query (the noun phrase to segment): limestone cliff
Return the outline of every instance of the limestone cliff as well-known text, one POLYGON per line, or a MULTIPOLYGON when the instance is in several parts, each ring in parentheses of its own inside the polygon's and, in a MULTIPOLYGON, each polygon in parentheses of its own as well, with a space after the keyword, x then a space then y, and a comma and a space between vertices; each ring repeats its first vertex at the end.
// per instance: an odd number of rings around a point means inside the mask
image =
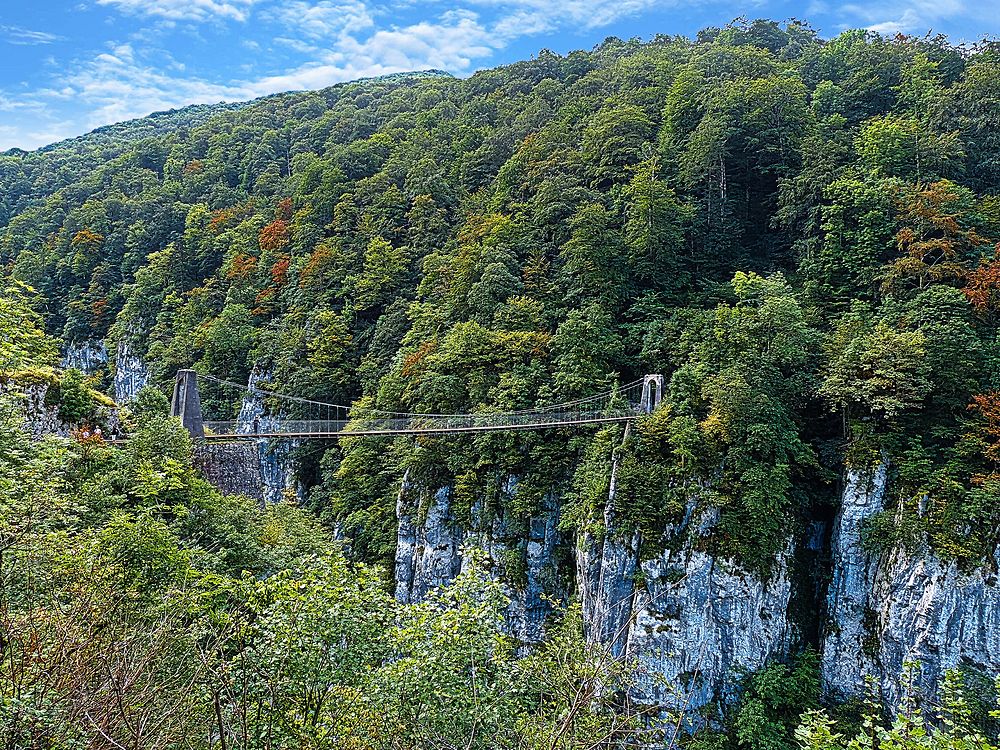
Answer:
MULTIPOLYGON (((50 397, 53 384, 44 380, 34 380, 27 382, 0 380, 0 396, 9 395, 19 411, 28 432, 36 439, 48 436, 68 437, 82 425, 72 424, 61 417, 58 403, 53 402, 50 397)), ((87 429, 99 426, 105 439, 121 437, 122 429, 117 409, 110 406, 96 405, 86 424, 87 429)))
POLYGON ((107 365, 108 361, 108 353, 104 341, 85 341, 69 344, 62 353, 61 368, 73 368, 90 375, 95 373, 107 365))
MULTIPOLYGON (((681 694, 668 694, 650 677, 646 697, 668 705, 681 700, 692 709, 731 696, 736 676, 782 657, 807 640, 790 612, 797 595, 793 568, 797 549, 791 538, 765 581, 732 561, 711 557, 697 542, 711 532, 715 519, 691 506, 683 520, 665 536, 684 541, 667 549, 643 553, 642 539, 617 524, 617 466, 613 465, 601 536, 582 535, 574 539, 559 531, 560 506, 552 493, 534 518, 518 521, 474 508, 471 521, 458 523, 452 511, 452 487, 423 488, 427 502, 414 505, 409 479, 404 477, 397 502, 396 596, 403 602, 420 600, 433 587, 449 584, 468 563, 470 549, 480 549, 506 587, 511 601, 508 617, 511 632, 527 644, 542 639, 552 600, 579 597, 590 637, 610 644, 615 653, 635 659, 645 673, 681 687, 681 694)), ((902 664, 911 658, 922 663, 921 682, 932 690, 945 669, 961 665, 990 675, 1000 673, 1000 552, 979 570, 966 571, 928 552, 873 554, 861 543, 866 520, 883 509, 889 472, 882 466, 869 475, 848 472, 833 529, 817 529, 816 545, 828 544, 829 588, 812 606, 811 616, 824 623, 818 640, 824 685, 831 696, 859 696, 867 675, 874 675, 888 703, 895 701, 902 664)), ((295 479, 294 443, 258 441, 231 454, 234 474, 219 478, 220 484, 270 503, 303 491, 295 479)), ((115 353, 115 396, 127 400, 148 380, 148 369, 122 342, 115 353)), ((36 434, 67 434, 69 429, 46 402, 42 386, 25 391, 29 423, 36 434)), ((239 417, 241 432, 265 427, 274 419, 252 387, 268 373, 253 371, 239 417)), ((100 365, 107 352, 89 343, 66 351, 66 362, 84 370, 100 365)), ((518 478, 507 477, 501 491, 509 497, 517 492, 518 478)))
MULTIPOLYGON (((573 587, 581 602, 589 637, 611 645, 614 652, 637 661, 646 688, 644 698, 661 703, 699 708, 715 698, 723 698, 740 672, 757 669, 788 652, 795 632, 787 616, 792 593, 788 572, 790 549, 781 556, 771 577, 765 582, 732 563, 696 550, 697 537, 710 529, 714 518, 694 518, 693 508, 682 525, 697 524, 686 544, 647 559, 641 556, 639 535, 619 531, 615 519, 617 465, 613 467, 602 537, 582 536, 573 543, 558 532, 559 507, 552 501, 520 536, 503 517, 465 531, 450 514, 451 488, 439 488, 421 516, 408 501, 406 478, 397 503, 399 526, 396 562, 397 598, 404 602, 417 600, 433 587, 447 584, 458 574, 470 547, 481 548, 506 582, 511 603, 507 618, 513 633, 528 643, 544 637, 544 622, 551 609, 545 597, 565 597, 573 587), (557 549, 561 543, 572 544, 576 582, 567 588, 557 549), (659 679, 684 688, 681 693, 664 693, 659 679), (513 581, 509 562, 512 557, 523 562, 513 581)), ((516 479, 510 479, 503 490, 516 493, 516 479)))
MULTIPOLYGON (((268 503, 280 502, 288 492, 301 499, 305 494, 296 477, 296 466, 293 454, 300 442, 296 440, 280 440, 257 439, 252 442, 255 446, 261 485, 258 493, 252 495, 268 503)), ((269 378, 270 374, 255 367, 249 376, 247 390, 242 400, 236 432, 247 434, 275 428, 280 418, 267 412, 262 395, 254 388, 258 383, 269 378)))
POLYGON ((612 644, 614 652, 634 660, 639 666, 639 681, 644 687, 644 699, 671 707, 697 709, 716 699, 725 699, 742 672, 758 670, 770 660, 784 656, 792 644, 794 629, 788 616, 792 593, 788 572, 791 547, 782 552, 769 579, 762 580, 733 562, 715 558, 699 549, 698 540, 708 534, 718 519, 712 513, 698 515, 692 503, 680 524, 666 531, 665 538, 685 540, 673 548, 648 557, 641 554, 642 545, 638 533, 621 533, 614 512, 619 501, 615 462, 605 511, 603 539, 581 536, 576 546, 578 585, 590 637, 612 644), (674 686, 665 692, 664 685, 674 686))
POLYGON ((60 418, 58 405, 49 403, 47 398, 51 385, 45 382, 28 382, 24 383, 0 381, 0 395, 9 394, 21 410, 27 432, 37 439, 50 435, 64 437, 69 437, 72 426, 60 418))
MULTIPOLYGON (((550 598, 560 599, 566 596, 565 580, 567 571, 561 570, 557 549, 562 539, 558 529, 559 507, 548 497, 538 516, 523 524, 513 522, 502 514, 489 518, 479 509, 474 509, 472 528, 464 528, 452 517, 452 488, 436 489, 423 511, 411 503, 409 478, 404 476, 397 502, 398 530, 395 566, 396 598, 402 602, 418 601, 434 587, 445 585, 454 579, 468 563, 472 549, 481 550, 491 568, 500 575, 510 601, 505 620, 511 633, 525 643, 538 642, 544 635, 544 623, 552 609, 550 598)), ((509 477, 502 490, 509 495, 517 492, 517 478, 509 477)))
POLYGON ((114 397, 116 402, 122 404, 131 401, 142 387, 149 382, 149 370, 141 357, 125 339, 118 343, 114 359, 113 378, 114 397))
POLYGON ((881 467, 869 477, 852 471, 848 476, 833 539, 833 577, 829 593, 827 625, 823 646, 823 678, 829 691, 842 695, 857 695, 862 691, 865 675, 873 675, 889 703, 899 696, 898 676, 905 661, 912 660, 922 664, 919 679, 923 687, 932 691, 945 669, 962 666, 994 676, 1000 672, 1000 585, 996 572, 1000 564, 998 553, 983 568, 967 572, 927 551, 912 555, 899 548, 883 556, 868 552, 860 542, 865 521, 883 508, 887 479, 886 467, 881 467))
MULTIPOLYGON (((577 595, 581 601, 589 637, 611 645, 615 653, 636 660, 648 700, 693 708, 733 697, 737 678, 813 640, 793 614, 797 592, 795 544, 791 539, 765 580, 729 560, 714 558, 699 544, 717 519, 690 506, 686 517, 665 536, 681 541, 669 549, 643 555, 640 536, 617 528, 615 507, 619 501, 614 465, 601 535, 566 539, 558 530, 559 507, 553 502, 519 537, 501 517, 465 528, 451 515, 451 488, 438 488, 423 511, 411 505, 406 479, 397 504, 399 527, 395 574, 398 599, 416 601, 433 587, 447 584, 459 573, 471 547, 483 549, 511 594, 511 631, 528 642, 542 637, 549 608, 542 596, 577 595), (572 569, 560 568, 560 550, 572 549, 572 569), (524 562, 512 582, 508 563, 512 556, 524 562), (663 683, 680 689, 665 693, 663 683)), ((818 635, 824 685, 831 694, 847 697, 861 693, 866 675, 875 676, 888 703, 898 697, 898 679, 905 659, 922 662, 921 682, 932 691, 945 669, 961 665, 992 675, 1000 673, 1000 555, 982 570, 966 573, 930 554, 911 556, 900 550, 884 556, 871 555, 861 543, 865 519, 882 509, 888 474, 883 466, 871 476, 849 473, 831 535, 814 528, 812 544, 828 547, 830 585, 823 596, 805 598, 811 619, 825 623, 818 635)), ((516 491, 516 479, 511 479, 504 491, 516 491)))

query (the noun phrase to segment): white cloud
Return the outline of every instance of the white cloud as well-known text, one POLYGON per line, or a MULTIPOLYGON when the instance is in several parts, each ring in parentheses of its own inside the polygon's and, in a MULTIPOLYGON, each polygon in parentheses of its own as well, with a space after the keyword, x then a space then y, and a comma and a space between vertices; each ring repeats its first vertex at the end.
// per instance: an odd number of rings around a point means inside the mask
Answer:
POLYGON ((76 134, 76 123, 63 121, 48 124, 41 128, 34 127, 29 128, 7 125, 0 125, 0 151, 15 147, 30 150, 63 140, 76 134))
POLYGON ((512 12, 499 19, 494 26, 495 33, 503 39, 512 39, 522 36, 531 36, 552 31, 556 25, 556 20, 547 14, 531 10, 521 9, 512 12))
POLYGON ((16 110, 22 110, 32 108, 39 109, 33 102, 10 97, 0 92, 0 112, 12 112, 16 110))
POLYGON ((321 50, 317 45, 296 38, 279 36, 274 38, 273 42, 277 45, 285 47, 302 54, 315 55, 321 50))
POLYGON ((470 13, 450 13, 435 22, 423 22, 396 29, 378 30, 362 40, 347 34, 341 35, 334 47, 315 60, 282 74, 269 76, 242 84, 259 96, 280 91, 321 88, 339 82, 378 75, 435 68, 457 73, 468 72, 474 60, 491 56, 499 43, 490 30, 481 24, 476 16, 470 13))
POLYGON ((679 0, 470 0, 475 4, 499 8, 504 13, 496 25, 497 30, 510 38, 548 32, 565 27, 591 29, 608 25, 616 21, 653 8, 664 9, 677 5, 679 0))
POLYGON ((32 128, 21 128, 19 137, 12 122, 3 123, 2 141, 23 146, 41 145, 37 130, 47 136, 60 127, 59 138, 91 128, 189 104, 244 100, 287 90, 317 89, 357 78, 433 68, 466 75, 515 39, 566 29, 592 29, 653 8, 661 10, 685 2, 715 2, 719 0, 462 0, 466 7, 427 17, 433 8, 455 7, 447 0, 399 0, 319 0, 91 0, 125 13, 157 18, 161 26, 184 22, 197 32, 197 23, 219 20, 247 21, 253 14, 252 28, 261 32, 233 42, 234 49, 250 51, 232 63, 232 79, 211 79, 198 74, 194 67, 156 50, 155 38, 141 28, 130 37, 134 44, 113 44, 88 59, 61 62, 44 89, 35 89, 26 102, 0 91, 0 109, 48 107, 48 111, 20 118, 32 128), (385 19, 415 18, 424 20, 387 26, 385 19), (269 65, 268 75, 253 74, 269 65), (75 125, 64 122, 71 115, 75 125), (483 12, 487 20, 469 7, 483 12))
POLYGON ((922 34, 931 30, 937 25, 950 18, 954 18, 969 13, 963 0, 906 0, 902 2, 897 1, 867 5, 850 3, 840 7, 840 12, 850 21, 849 25, 861 24, 869 30, 886 35, 891 35, 899 33, 922 34))
POLYGON ((475 61, 492 55, 498 43, 495 36, 472 12, 445 13, 441 18, 392 29, 382 29, 361 38, 342 30, 331 47, 317 53, 312 60, 281 74, 218 83, 185 74, 170 56, 139 50, 128 44, 109 45, 108 50, 75 65, 52 81, 51 87, 34 91, 28 99, 15 99, 0 93, 0 111, 32 107, 40 110, 71 107, 86 112, 73 129, 63 131, 64 124, 43 127, 38 133, 7 125, 0 132, 0 148, 9 146, 34 147, 70 135, 107 124, 147 115, 152 112, 191 104, 246 100, 281 91, 315 89, 359 78, 423 69, 438 68, 462 73, 469 71, 475 61))
POLYGON ((909 8, 897 19, 871 24, 865 27, 870 31, 885 35, 893 35, 917 31, 920 24, 920 17, 909 8))
POLYGON ((138 59, 134 50, 128 45, 118 45, 82 64, 60 78, 57 87, 37 92, 36 99, 67 100, 85 109, 84 126, 89 128, 142 116, 160 110, 193 104, 252 98, 252 91, 238 85, 220 85, 193 78, 169 74, 138 59))
POLYGON ((259 0, 97 0, 98 5, 111 6, 130 14, 157 17, 172 21, 205 21, 212 18, 226 18, 242 22, 248 19, 252 6, 259 0))
POLYGON ((295 30, 303 36, 313 40, 332 37, 345 33, 354 33, 373 27, 374 23, 371 10, 365 3, 358 0, 319 0, 319 2, 302 0, 293 0, 283 3, 272 9, 268 15, 288 28, 295 30))
POLYGON ((54 42, 64 40, 64 37, 54 34, 46 32, 26 29, 16 26, 0 25, 0 35, 7 43, 17 45, 31 45, 50 44, 54 42))

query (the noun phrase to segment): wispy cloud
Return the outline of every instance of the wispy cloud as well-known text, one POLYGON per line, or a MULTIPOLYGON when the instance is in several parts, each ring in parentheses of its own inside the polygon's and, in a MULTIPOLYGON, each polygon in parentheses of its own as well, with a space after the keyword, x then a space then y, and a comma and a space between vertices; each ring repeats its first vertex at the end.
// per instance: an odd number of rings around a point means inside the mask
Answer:
POLYGON ((885 35, 892 35, 917 32, 925 32, 930 30, 932 24, 924 24, 920 16, 911 9, 906 9, 898 18, 869 24, 866 28, 870 31, 885 35))
POLYGON ((64 37, 54 34, 42 31, 31 30, 15 26, 0 25, 0 38, 10 44, 19 45, 32 45, 51 44, 51 43, 64 40, 64 37))
POLYGON ((44 111, 44 104, 34 99, 20 99, 15 97, 11 97, 0 92, 0 112, 8 113, 17 111, 34 110, 39 112, 44 111))
MULTIPOLYGON (((498 33, 508 38, 513 38, 551 32, 562 29, 592 29, 609 25, 621 19, 633 16, 651 9, 663 10, 683 4, 678 0, 468 0, 476 6, 493 8, 499 11, 495 29, 498 33)), ((698 3, 709 0, 694 0, 698 3)))
POLYGON ((115 45, 107 52, 99 54, 58 78, 54 87, 40 91, 36 96, 43 99, 71 101, 84 106, 87 111, 85 123, 89 128, 146 115, 154 111, 193 104, 252 98, 254 92, 240 85, 222 85, 187 76, 165 72, 163 68, 151 65, 141 59, 130 44, 115 45))
POLYGON ((200 22, 215 18, 231 19, 242 22, 248 19, 252 7, 259 0, 97 0, 98 5, 113 7, 130 14, 160 18, 171 21, 189 21, 200 22))
MULTIPOLYGON (((108 43, 102 51, 60 61, 29 91, 0 90, 0 111, 8 113, 0 133, 7 144, 38 145, 58 128, 72 128, 59 136, 77 133, 89 128, 187 104, 242 100, 286 90, 316 89, 355 78, 437 67, 462 76, 501 56, 497 53, 525 38, 608 27, 641 14, 705 6, 726 7, 730 0, 87 0, 131 18, 117 20, 134 27, 129 33, 130 44, 108 43), (193 49, 226 41, 230 42, 224 61, 211 54, 212 68, 201 66, 193 49), (171 47, 160 32, 177 24, 190 48, 171 47), (14 120, 23 122, 18 139, 14 120)), ((876 4, 857 0, 808 0, 812 12, 837 25, 869 28, 884 33, 922 33, 952 18, 980 16, 1000 25, 1000 6, 978 0, 884 0, 876 4)), ((60 39, 56 35, 0 25, 0 41, 40 45, 60 39)), ((766 0, 748 0, 752 6, 766 0)))
POLYGON ((57 121, 59 122, 48 123, 42 128, 34 128, 27 132, 23 129, 16 126, 0 125, 0 150, 15 147, 26 149, 36 148, 62 140, 75 134, 73 121, 57 121))
MULTIPOLYGON (((269 45, 300 59, 277 72, 255 75, 256 65, 235 66, 241 72, 228 80, 213 79, 160 50, 148 35, 134 34, 134 44, 110 43, 104 52, 64 65, 45 87, 36 89, 26 97, 7 96, 0 90, 0 109, 51 110, 36 127, 16 141, 10 123, 4 131, 18 145, 40 145, 39 134, 49 135, 54 128, 67 126, 57 114, 77 110, 75 127, 61 137, 99 126, 189 104, 249 99, 281 91, 315 89, 358 78, 434 68, 465 75, 517 39, 565 27, 592 28, 671 0, 467 0, 465 9, 429 1, 413 5, 411 0, 384 0, 379 6, 368 0, 94 0, 98 4, 123 12, 172 22, 253 21, 255 27, 270 29, 269 45), (391 24, 392 20, 415 17, 414 22, 391 24)), ((266 48, 261 37, 240 40, 253 55, 262 56, 266 48)))
POLYGON ((54 79, 49 87, 33 92, 29 99, 11 99, 0 93, 0 109, 70 105, 86 110, 82 124, 86 129, 146 115, 153 111, 179 107, 190 104, 245 100, 281 91, 319 88, 358 78, 436 67, 461 73, 469 70, 475 61, 488 57, 497 49, 495 35, 471 12, 448 12, 437 19, 393 29, 381 29, 362 37, 340 30, 333 45, 322 50, 309 61, 278 74, 218 83, 187 74, 182 66, 163 64, 163 56, 125 44, 112 45, 105 51, 79 63, 54 79))
POLYGON ((344 33, 353 33, 374 27, 373 10, 361 0, 321 0, 317 1, 290 0, 267 10, 266 15, 289 29, 293 29, 302 37, 313 40, 332 37, 344 33))
POLYGON ((897 0, 893 2, 885 2, 869 4, 848 3, 840 7, 839 11, 844 20, 844 26, 862 25, 869 30, 888 35, 899 33, 922 34, 933 29, 944 21, 969 12, 963 0, 897 0))

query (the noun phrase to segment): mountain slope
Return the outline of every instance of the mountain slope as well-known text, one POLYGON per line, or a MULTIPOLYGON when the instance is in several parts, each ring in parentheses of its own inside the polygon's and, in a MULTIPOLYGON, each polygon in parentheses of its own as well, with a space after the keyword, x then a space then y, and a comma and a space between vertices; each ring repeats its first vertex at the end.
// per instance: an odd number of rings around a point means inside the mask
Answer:
MULTIPOLYGON (((865 591, 852 591, 857 639, 844 649, 871 657, 893 633, 872 611, 877 562, 933 559, 957 577, 992 564, 998 539, 997 316, 1000 161, 995 47, 960 51, 941 39, 893 38, 853 31, 824 41, 803 25, 761 21, 703 32, 695 39, 609 40, 589 53, 551 54, 469 77, 397 77, 271 97, 135 143, 110 134, 74 151, 3 157, 0 256, 7 273, 37 288, 47 301, 45 321, 67 343, 106 340, 115 367, 139 369, 160 388, 182 367, 322 401, 433 413, 516 408, 581 397, 648 373, 663 373, 670 383, 663 408, 629 432, 547 433, 394 442, 358 441, 300 451, 299 474, 310 505, 351 539, 354 556, 394 567, 402 594, 418 597, 460 569, 462 544, 480 542, 495 553, 495 568, 520 591, 525 623, 533 627, 547 615, 543 592, 563 596, 605 581, 585 613, 595 632, 618 632, 609 601, 668 598, 673 605, 649 604, 646 655, 677 649, 677 672, 690 672, 694 634, 715 628, 719 655, 701 699, 717 696, 744 655, 757 665, 828 637, 824 615, 837 610, 824 585, 852 560, 829 560, 841 488, 871 511, 849 531, 865 591), (740 602, 732 623, 721 614, 688 619, 674 642, 671 611, 708 611, 720 600, 740 602), (872 476, 883 477, 874 501, 860 488, 872 476)), ((235 418, 240 396, 206 385, 205 407, 213 417, 235 418)), ((957 643, 947 659, 970 658, 957 643)))

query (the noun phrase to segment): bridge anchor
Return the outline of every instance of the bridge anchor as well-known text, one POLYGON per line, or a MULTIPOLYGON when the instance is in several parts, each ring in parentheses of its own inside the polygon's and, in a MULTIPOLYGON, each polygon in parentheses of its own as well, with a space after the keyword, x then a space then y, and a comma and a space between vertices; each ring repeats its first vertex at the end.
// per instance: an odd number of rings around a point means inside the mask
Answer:
POLYGON ((197 382, 197 373, 193 370, 179 370, 177 374, 171 404, 171 416, 180 418, 183 426, 187 429, 193 438, 200 440, 205 437, 201 405, 197 382))

